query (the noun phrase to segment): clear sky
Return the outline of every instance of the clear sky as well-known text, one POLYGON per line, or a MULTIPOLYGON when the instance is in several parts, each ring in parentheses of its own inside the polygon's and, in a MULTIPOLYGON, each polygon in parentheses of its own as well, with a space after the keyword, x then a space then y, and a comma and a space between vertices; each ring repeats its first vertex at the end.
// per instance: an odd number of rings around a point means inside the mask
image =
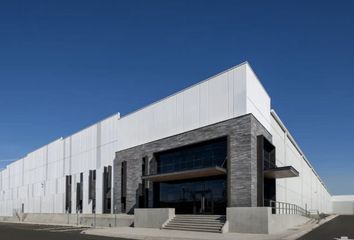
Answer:
POLYGON ((37 148, 62 136, 66 136, 117 112, 123 115, 202 80, 210 76, 246 60, 250 62, 272 99, 272 104, 326 184, 332 194, 354 194, 354 1, 228 1, 184 0, 158 1, 78 0, 36 1, 0 0, 0 168, 6 164, 8 159, 16 159, 37 148))

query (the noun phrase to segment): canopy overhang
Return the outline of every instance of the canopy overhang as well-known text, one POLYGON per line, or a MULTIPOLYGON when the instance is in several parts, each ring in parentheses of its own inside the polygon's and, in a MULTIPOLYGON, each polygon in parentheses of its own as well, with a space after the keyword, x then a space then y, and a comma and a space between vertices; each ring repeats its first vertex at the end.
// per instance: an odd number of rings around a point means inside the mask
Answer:
POLYGON ((154 182, 161 182, 172 181, 189 179, 205 177, 217 176, 222 175, 226 175, 226 169, 221 167, 216 166, 214 167, 210 167, 206 168, 196 169, 182 171, 167 173, 143 176, 142 179, 154 182))
POLYGON ((283 167, 277 167, 265 170, 264 171, 264 177, 267 178, 272 179, 283 178, 298 177, 299 175, 299 173, 294 167, 290 166, 285 166, 283 167))

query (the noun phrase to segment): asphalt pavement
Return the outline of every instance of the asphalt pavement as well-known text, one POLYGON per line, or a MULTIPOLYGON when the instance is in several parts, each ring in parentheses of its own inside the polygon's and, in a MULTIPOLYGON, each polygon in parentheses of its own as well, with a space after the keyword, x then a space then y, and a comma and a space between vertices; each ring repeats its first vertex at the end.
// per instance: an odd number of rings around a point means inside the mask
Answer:
POLYGON ((73 227, 67 226, 55 226, 23 224, 11 223, 0 223, 0 239, 3 240, 114 240, 124 240, 121 238, 115 238, 96 236, 81 234, 79 233, 86 228, 73 227))
POLYGON ((297 240, 323 240, 346 239, 350 239, 354 240, 354 217, 353 215, 347 216, 342 215, 337 217, 330 221, 326 223, 325 223, 312 231, 297 240))
MULTIPOLYGON (((85 228, 66 226, 38 225, 10 223, 0 223, 0 239, 3 240, 114 240, 126 240, 122 238, 115 238, 99 236, 80 234, 85 228)), ((297 240, 323 240, 346 239, 354 240, 354 216, 339 216, 322 225, 297 240)))

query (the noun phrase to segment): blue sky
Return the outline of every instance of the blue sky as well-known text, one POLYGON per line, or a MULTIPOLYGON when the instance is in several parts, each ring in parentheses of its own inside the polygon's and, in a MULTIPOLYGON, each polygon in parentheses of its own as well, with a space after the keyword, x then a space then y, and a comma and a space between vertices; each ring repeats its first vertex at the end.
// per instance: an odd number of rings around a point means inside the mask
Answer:
POLYGON ((0 167, 5 165, 7 159, 18 158, 50 141, 70 134, 117 112, 125 114, 193 84, 243 61, 249 61, 272 98, 272 104, 333 194, 354 194, 354 90, 354 1, 346 1, 189 1, 180 0, 162 1, 118 1, 114 0, 96 1, 35 1, 1 0, 0 8, 0 167))

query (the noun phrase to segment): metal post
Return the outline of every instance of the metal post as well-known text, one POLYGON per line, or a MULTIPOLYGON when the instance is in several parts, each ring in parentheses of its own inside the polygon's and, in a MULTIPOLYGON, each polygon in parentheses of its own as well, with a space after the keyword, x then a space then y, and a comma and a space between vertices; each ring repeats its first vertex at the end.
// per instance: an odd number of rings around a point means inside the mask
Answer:
POLYGON ((94 228, 96 228, 96 212, 94 210, 94 228))
POLYGON ((289 203, 285 203, 285 214, 288 214, 289 208, 289 203))
POLYGON ((79 217, 78 208, 76 208, 77 220, 77 225, 79 225, 79 217))
POLYGON ((284 203, 281 203, 281 213, 284 214, 284 203))
POLYGON ((286 215, 288 210, 286 209, 288 208, 287 203, 283 204, 285 205, 285 210, 284 208, 285 211, 285 213, 286 215))
POLYGON ((70 223, 69 218, 69 211, 68 210, 66 211, 67 215, 67 224, 69 224, 70 223))
POLYGON ((117 215, 116 217, 117 211, 117 205, 115 205, 114 208, 115 224, 115 227, 117 227, 117 215))

